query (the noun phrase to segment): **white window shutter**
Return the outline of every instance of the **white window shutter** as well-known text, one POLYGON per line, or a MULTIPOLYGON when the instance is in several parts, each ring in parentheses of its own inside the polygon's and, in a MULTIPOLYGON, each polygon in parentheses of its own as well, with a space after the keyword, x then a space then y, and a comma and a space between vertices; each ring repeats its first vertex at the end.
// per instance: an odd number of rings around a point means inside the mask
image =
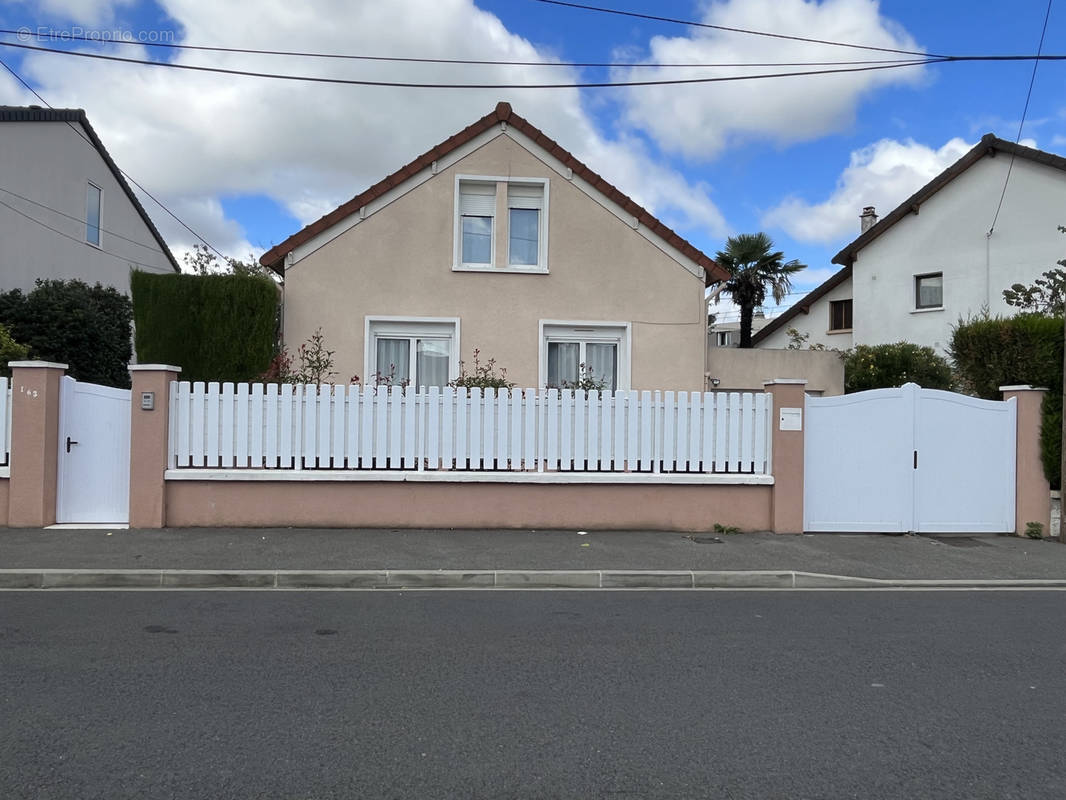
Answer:
POLYGON ((494 216, 496 204, 496 188, 494 184, 464 183, 460 185, 460 209, 462 215, 475 216, 494 216))
POLYGON ((508 204, 510 208, 537 209, 543 209, 543 202, 544 190, 542 185, 526 185, 516 184, 508 187, 508 204))

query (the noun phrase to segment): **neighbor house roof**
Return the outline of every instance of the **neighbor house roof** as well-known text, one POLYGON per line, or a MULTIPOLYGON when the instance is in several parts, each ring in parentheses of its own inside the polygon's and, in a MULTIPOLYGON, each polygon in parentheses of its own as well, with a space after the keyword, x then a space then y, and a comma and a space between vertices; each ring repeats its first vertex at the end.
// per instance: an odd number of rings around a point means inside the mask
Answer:
POLYGON ((777 331, 782 329, 790 321, 801 313, 808 314, 814 303, 851 277, 853 267, 849 265, 840 270, 758 331, 752 335, 752 346, 756 345, 777 331))
POLYGON ((849 266, 854 262, 860 250, 886 232, 894 225, 909 214, 917 213, 924 202, 984 157, 993 157, 998 153, 1026 159, 1058 169, 1066 171, 1066 158, 1001 139, 990 133, 984 136, 971 150, 849 244, 832 259, 833 263, 849 266))
POLYGON ((339 222, 431 165, 436 161, 500 123, 506 123, 531 139, 605 196, 631 214, 645 227, 704 269, 708 284, 728 279, 729 274, 708 256, 671 229, 529 122, 512 111, 510 104, 501 101, 493 111, 415 159, 406 165, 266 252, 260 259, 260 263, 282 274, 285 254, 339 222))
POLYGON ((0 122, 50 122, 79 123, 87 134, 90 142, 99 153, 113 174, 116 180, 147 227, 175 271, 180 272, 180 268, 169 248, 145 210, 131 189, 117 165, 107 151, 99 137, 89 122, 83 109, 42 108, 37 106, 0 106, 0 122))

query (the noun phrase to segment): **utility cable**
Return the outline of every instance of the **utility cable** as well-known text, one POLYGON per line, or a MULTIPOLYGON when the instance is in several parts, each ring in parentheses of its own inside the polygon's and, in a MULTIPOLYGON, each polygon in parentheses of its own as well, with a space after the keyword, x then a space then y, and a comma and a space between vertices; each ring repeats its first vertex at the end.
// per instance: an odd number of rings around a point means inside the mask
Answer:
MULTIPOLYGON (((1039 62, 1039 55, 1042 51, 1053 1, 1049 0, 1047 7, 1037 51, 1038 58, 1034 63, 1016 139, 1015 144, 1019 144, 1031 97, 1039 62)), ((1015 160, 1015 153, 1012 151, 1007 172, 995 214, 987 236, 991 236, 993 232, 1005 199, 1005 195, 1015 160)))

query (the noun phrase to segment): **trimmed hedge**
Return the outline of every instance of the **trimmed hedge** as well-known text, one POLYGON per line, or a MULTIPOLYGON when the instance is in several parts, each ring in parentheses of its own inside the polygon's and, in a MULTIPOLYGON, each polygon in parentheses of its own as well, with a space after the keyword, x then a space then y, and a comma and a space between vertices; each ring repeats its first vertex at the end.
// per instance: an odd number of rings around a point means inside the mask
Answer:
POLYGON ((38 280, 33 290, 26 294, 17 289, 0 295, 0 323, 6 327, 14 340, 28 349, 31 358, 69 364, 68 374, 78 380, 122 388, 130 387, 128 368, 131 357, 131 327, 132 307, 128 297, 114 288, 96 284, 92 286, 78 280, 38 280))
POLYGON ((240 275, 171 275, 134 272, 131 277, 137 358, 139 362, 172 364, 182 368, 181 379, 193 381, 252 381, 266 371, 275 352, 279 297, 277 286, 270 279, 240 275))
POLYGON ((1001 399, 1000 386, 1025 384, 1049 388, 1042 406, 1041 452, 1045 474, 1053 488, 1059 488, 1061 481, 1060 469, 1061 447, 1064 319, 1035 314, 1023 314, 1010 318, 982 316, 958 323, 953 330, 950 352, 955 363, 958 377, 970 392, 986 399, 1001 399))
POLYGON ((907 342, 898 342, 889 344, 871 345, 858 345, 844 354, 845 370, 845 392, 849 393, 881 388, 895 388, 911 381, 925 388, 952 389, 952 373, 949 363, 931 348, 907 342))

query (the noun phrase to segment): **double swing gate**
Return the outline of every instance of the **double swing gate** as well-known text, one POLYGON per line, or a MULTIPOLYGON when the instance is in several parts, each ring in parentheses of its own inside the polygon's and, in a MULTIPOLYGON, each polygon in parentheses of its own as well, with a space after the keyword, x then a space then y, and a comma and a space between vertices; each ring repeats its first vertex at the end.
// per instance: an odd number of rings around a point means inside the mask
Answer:
POLYGON ((807 398, 804 464, 804 530, 815 532, 1013 532, 1015 527, 1016 401, 988 401, 908 384, 898 389, 882 389, 829 398, 807 398))

